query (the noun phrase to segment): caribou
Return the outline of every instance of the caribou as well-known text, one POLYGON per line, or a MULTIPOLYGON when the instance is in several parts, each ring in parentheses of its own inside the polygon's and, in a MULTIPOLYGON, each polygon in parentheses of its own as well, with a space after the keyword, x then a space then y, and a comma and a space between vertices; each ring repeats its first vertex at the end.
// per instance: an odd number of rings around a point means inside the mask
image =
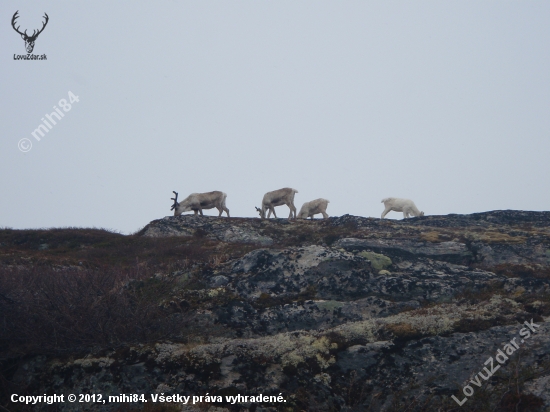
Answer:
POLYGON ((266 218, 265 214, 266 210, 270 210, 269 211, 267 218, 270 218, 272 212, 276 219, 277 218, 274 207, 283 205, 287 205, 290 209, 289 220, 293 217, 296 218, 296 208, 294 205, 294 199, 295 193, 299 193, 296 189, 288 188, 283 188, 278 190, 272 191, 265 194, 262 201, 262 208, 255 207, 259 214, 262 220, 266 218))
POLYGON ((313 219, 315 214, 322 214, 324 219, 328 219, 328 215, 326 212, 327 207, 329 202, 330 201, 326 199, 321 198, 308 202, 304 203, 301 208, 299 212, 297 217, 300 219, 305 219, 309 217, 313 219))
POLYGON ((424 212, 419 210, 416 206, 413 201, 409 199, 395 198, 390 197, 382 200, 381 203, 384 203, 385 208, 381 216, 381 219, 384 219, 387 214, 391 211, 402 212, 405 219, 411 215, 415 217, 424 216, 424 212))
POLYGON ((47 24, 49 20, 48 14, 44 13, 45 22, 40 30, 33 30, 33 34, 31 36, 27 35, 27 30, 24 32, 19 31, 19 25, 17 28, 15 27, 16 21, 18 17, 18 11, 16 11, 12 18, 12 26, 15 31, 22 37, 25 42, 25 46, 28 54, 33 52, 35 42, 39 34, 43 31, 47 24))
POLYGON ((171 198, 174 202, 170 209, 174 211, 174 216, 178 216, 185 212, 193 210, 196 216, 200 211, 200 215, 203 216, 203 209, 208 209, 217 208, 219 212, 219 216, 221 216, 224 210, 229 218, 230 217, 229 210, 226 206, 225 203, 227 195, 223 192, 219 191, 215 191, 204 193, 193 193, 182 201, 178 203, 178 192, 173 191, 175 198, 171 198))

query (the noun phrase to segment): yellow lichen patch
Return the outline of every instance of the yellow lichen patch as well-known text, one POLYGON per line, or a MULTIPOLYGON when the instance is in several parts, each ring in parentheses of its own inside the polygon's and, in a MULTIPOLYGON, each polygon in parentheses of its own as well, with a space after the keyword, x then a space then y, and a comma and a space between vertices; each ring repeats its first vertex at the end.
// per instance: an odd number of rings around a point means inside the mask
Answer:
POLYGON ((387 324, 387 328, 396 338, 403 339, 411 339, 421 337, 421 333, 417 330, 413 328, 410 324, 404 323, 397 323, 393 324, 387 324))
POLYGON ((335 361, 333 357, 328 355, 331 343, 327 337, 323 336, 319 338, 311 337, 301 336, 299 340, 294 342, 295 346, 293 350, 284 354, 281 358, 281 360, 283 367, 288 366, 293 366, 295 367, 309 358, 315 358, 318 364, 322 369, 326 369, 335 361))
POLYGON ((526 291, 526 289, 524 287, 520 286, 518 287, 517 287, 512 296, 515 298, 520 296, 524 294, 526 291))
POLYGON ((512 236, 506 233, 496 231, 491 230, 487 231, 478 233, 474 232, 470 232, 466 233, 466 237, 470 240, 477 241, 481 241, 487 243, 523 243, 527 240, 525 236, 512 236))
POLYGON ((431 232, 427 232, 421 233, 421 237, 420 235, 421 240, 429 242, 439 242, 439 233, 435 231, 429 231, 431 232))
POLYGON ((383 270, 392 265, 392 262, 390 258, 382 254, 372 252, 368 252, 364 251, 359 253, 359 256, 363 257, 370 261, 373 268, 378 271, 383 270))

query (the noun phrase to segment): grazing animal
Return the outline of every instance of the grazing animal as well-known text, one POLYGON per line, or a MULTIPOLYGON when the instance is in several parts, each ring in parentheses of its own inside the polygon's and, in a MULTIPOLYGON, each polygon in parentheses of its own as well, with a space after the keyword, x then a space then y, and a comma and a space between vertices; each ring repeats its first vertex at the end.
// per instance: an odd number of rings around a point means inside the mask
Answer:
POLYGON ((201 216, 203 216, 203 209, 208 209, 217 208, 219 212, 219 216, 222 216, 224 210, 229 218, 230 217, 229 210, 226 206, 225 203, 227 195, 223 192, 219 191, 215 191, 204 193, 194 193, 190 195, 185 199, 178 203, 177 201, 178 193, 174 191, 175 197, 170 199, 175 201, 171 208, 174 212, 174 216, 178 216, 185 212, 193 210, 195 215, 197 215, 199 211, 201 216))
POLYGON ((321 213, 324 219, 328 218, 326 211, 329 202, 330 201, 322 198, 318 199, 304 203, 301 208, 299 212, 297 217, 303 219, 310 217, 313 219, 314 215, 321 213))
POLYGON ((385 209, 381 216, 382 220, 390 211, 403 212, 404 218, 409 218, 409 214, 415 217, 424 216, 424 212, 419 211, 419 210, 416 206, 412 200, 399 198, 390 198, 382 199, 382 203, 384 203, 385 209))
POLYGON ((284 188, 282 189, 276 190, 265 194, 262 201, 262 205, 261 209, 257 207, 255 208, 259 213, 261 218, 265 220, 265 214, 266 210, 270 210, 269 211, 267 218, 270 218, 272 212, 276 219, 277 217, 274 209, 276 206, 287 205, 290 210, 289 219, 293 217, 296 218, 296 208, 294 205, 294 199, 295 193, 299 193, 296 189, 288 188, 284 188))

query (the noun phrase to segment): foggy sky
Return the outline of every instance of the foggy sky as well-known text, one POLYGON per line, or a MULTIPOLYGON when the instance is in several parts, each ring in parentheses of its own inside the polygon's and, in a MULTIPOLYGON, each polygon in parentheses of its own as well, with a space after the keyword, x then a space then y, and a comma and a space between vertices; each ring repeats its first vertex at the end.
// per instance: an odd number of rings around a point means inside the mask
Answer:
MULTIPOLYGON (((549 210, 550 94, 550 2, 411 1, 163 1, 27 2, 4 0, 0 3, 1 112, 0 167, 0 227, 25 228, 72 227, 100 227, 131 233, 153 220, 170 215, 172 189, 182 198, 193 192, 224 190, 232 217, 258 217, 255 208, 265 192, 285 187, 297 188, 296 205, 321 197, 329 199, 329 216, 348 214, 381 217, 383 197, 410 197, 426 215, 480 212, 499 209, 549 210), (23 39, 11 28, 11 18, 19 10, 18 25, 30 32, 41 27, 45 11, 50 21, 36 41, 33 54, 47 54, 47 61, 14 60, 14 55, 26 55, 23 39), (31 134, 70 92, 80 98, 39 142, 31 134), (17 146, 23 137, 32 141, 32 149, 24 154, 17 146)), ((287 206, 276 208, 279 218, 288 216, 287 206)), ((391 212, 387 217, 400 219, 403 214, 391 212)), ((215 208, 204 213, 217 215, 215 208)))

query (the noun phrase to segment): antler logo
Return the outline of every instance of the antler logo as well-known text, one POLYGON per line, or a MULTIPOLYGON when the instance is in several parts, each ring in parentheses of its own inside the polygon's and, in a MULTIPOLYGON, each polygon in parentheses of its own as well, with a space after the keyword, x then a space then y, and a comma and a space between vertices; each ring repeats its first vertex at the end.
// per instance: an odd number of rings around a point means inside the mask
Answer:
POLYGON ((15 28, 16 20, 18 17, 18 11, 16 11, 12 19, 12 26, 17 33, 19 33, 25 42, 25 46, 28 54, 33 52, 35 42, 39 34, 43 31, 47 24, 49 19, 48 14, 44 13, 45 22, 44 22, 42 27, 39 31, 34 30, 32 35, 30 36, 27 35, 27 29, 24 33, 18 30, 20 26, 16 27, 15 28))

